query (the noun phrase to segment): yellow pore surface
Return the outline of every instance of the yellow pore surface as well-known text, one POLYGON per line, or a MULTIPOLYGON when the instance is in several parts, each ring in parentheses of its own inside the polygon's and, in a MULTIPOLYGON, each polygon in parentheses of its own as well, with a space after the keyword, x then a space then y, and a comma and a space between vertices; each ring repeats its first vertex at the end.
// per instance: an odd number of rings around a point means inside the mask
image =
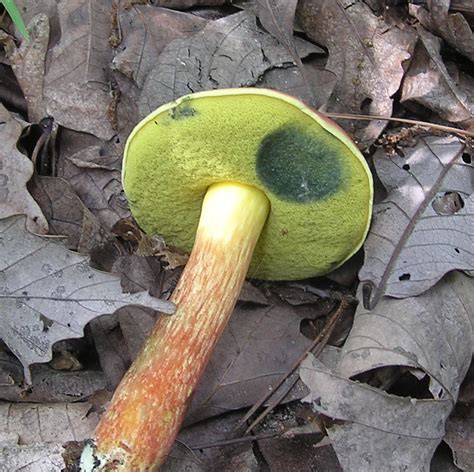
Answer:
POLYGON ((341 264, 358 250, 364 241, 370 222, 373 192, 371 175, 363 157, 352 142, 341 130, 294 98, 274 91, 259 89, 230 89, 193 94, 161 107, 143 120, 132 133, 127 143, 123 172, 123 184, 134 216, 146 232, 163 236, 167 244, 188 251, 192 249, 202 203, 208 187, 214 183, 230 181, 251 185, 261 190, 270 202, 271 210, 256 247, 248 275, 258 278, 278 280, 298 279, 327 273, 341 264))

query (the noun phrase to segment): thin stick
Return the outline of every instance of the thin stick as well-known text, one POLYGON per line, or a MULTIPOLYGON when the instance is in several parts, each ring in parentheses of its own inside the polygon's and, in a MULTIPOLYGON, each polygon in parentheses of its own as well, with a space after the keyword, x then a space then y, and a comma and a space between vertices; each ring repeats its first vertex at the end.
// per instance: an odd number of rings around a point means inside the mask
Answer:
POLYGON ((214 447, 219 447, 238 444, 255 441, 256 440, 269 439, 283 435, 279 432, 274 432, 272 433, 268 433, 260 435, 245 436, 243 437, 226 440, 217 441, 213 443, 208 443, 197 445, 192 446, 188 446, 189 449, 194 450, 199 450, 206 449, 214 447))
MULTIPOLYGON (((235 430, 242 426, 265 402, 269 398, 275 394, 279 388, 287 379, 299 366, 309 353, 318 347, 317 353, 314 355, 319 355, 328 339, 341 315, 348 303, 346 300, 341 300, 338 308, 326 324, 323 329, 317 337, 305 351, 294 363, 290 368, 287 373, 285 373, 271 390, 263 395, 237 424, 234 430, 235 430), (321 347, 317 345, 321 343, 321 347)), ((266 413, 261 415, 246 429, 245 434, 258 424, 268 413, 270 410, 267 408, 264 413, 266 413)), ((296 381, 290 385, 290 390, 293 385, 296 381)), ((278 401, 282 400, 278 396, 278 401)), ((270 409, 273 409, 275 405, 270 409)))
POLYGON ((441 125, 427 122, 409 119, 372 115, 347 114, 345 113, 334 113, 324 112, 325 115, 331 118, 346 119, 364 120, 368 121, 375 120, 398 122, 426 127, 443 131, 450 133, 458 134, 469 137, 474 137, 474 131, 463 130, 458 128, 441 125))

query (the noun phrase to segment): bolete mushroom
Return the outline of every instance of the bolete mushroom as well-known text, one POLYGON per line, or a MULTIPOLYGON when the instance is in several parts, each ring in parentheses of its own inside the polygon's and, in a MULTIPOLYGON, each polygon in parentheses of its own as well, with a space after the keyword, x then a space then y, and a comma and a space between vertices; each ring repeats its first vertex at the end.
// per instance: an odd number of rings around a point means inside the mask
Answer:
POLYGON ((123 167, 123 184, 134 216, 145 232, 161 234, 169 244, 192 252, 172 299, 178 308, 174 315, 160 317, 142 351, 120 384, 96 431, 95 444, 84 451, 82 461, 84 470, 148 471, 157 469, 164 461, 180 428, 190 398, 233 309, 247 273, 256 278, 279 280, 297 279, 324 274, 338 267, 361 247, 369 227, 373 192, 371 174, 361 153, 340 127, 294 98, 272 90, 244 88, 194 93, 162 106, 138 124, 127 141, 123 167))

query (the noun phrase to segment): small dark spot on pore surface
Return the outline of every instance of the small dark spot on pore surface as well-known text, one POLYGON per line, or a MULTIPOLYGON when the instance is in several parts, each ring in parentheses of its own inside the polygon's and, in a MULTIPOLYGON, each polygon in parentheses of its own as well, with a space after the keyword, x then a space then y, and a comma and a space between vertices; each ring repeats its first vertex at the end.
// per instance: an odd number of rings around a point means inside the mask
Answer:
POLYGON ((454 248, 455 252, 459 254, 460 252, 461 251, 457 248, 454 248))
POLYGON ((409 164, 405 164, 402 166, 403 170, 408 171, 410 170, 410 166, 409 164))
POLYGON ((411 276, 411 274, 407 273, 405 273, 399 276, 399 278, 400 281, 405 281, 410 280, 411 276))
POLYGON ((322 135, 320 138, 294 125, 286 125, 265 136, 258 151, 256 165, 256 172, 259 179, 267 188, 282 199, 300 203, 324 199, 336 193, 340 187, 342 178, 341 157, 338 152, 339 145, 335 145, 336 149, 328 143, 334 138, 327 136, 325 131, 321 131, 322 135))
POLYGON ((468 152, 464 152, 462 155, 462 159, 464 163, 471 164, 472 162, 472 157, 468 152))
POLYGON ((191 117, 195 116, 198 112, 188 104, 187 103, 183 103, 171 109, 170 109, 169 113, 171 118, 175 120, 185 119, 191 117))

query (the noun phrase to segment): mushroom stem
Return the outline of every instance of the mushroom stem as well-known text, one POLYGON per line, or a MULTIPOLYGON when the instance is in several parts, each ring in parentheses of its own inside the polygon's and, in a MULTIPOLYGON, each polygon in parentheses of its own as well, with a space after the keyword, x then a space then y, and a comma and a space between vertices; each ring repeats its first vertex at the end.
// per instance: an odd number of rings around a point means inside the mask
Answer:
POLYGON ((191 396, 226 325, 234 307, 247 273, 254 249, 268 214, 270 205, 265 195, 255 187, 233 182, 223 182, 210 186, 205 197, 192 253, 172 298, 177 307, 175 315, 160 317, 140 354, 116 390, 109 407, 96 429, 95 446, 84 452, 81 462, 84 470, 114 470, 138 472, 156 470, 165 460, 173 444, 182 422, 191 396), (87 455, 96 462, 95 468, 86 469, 87 455))

